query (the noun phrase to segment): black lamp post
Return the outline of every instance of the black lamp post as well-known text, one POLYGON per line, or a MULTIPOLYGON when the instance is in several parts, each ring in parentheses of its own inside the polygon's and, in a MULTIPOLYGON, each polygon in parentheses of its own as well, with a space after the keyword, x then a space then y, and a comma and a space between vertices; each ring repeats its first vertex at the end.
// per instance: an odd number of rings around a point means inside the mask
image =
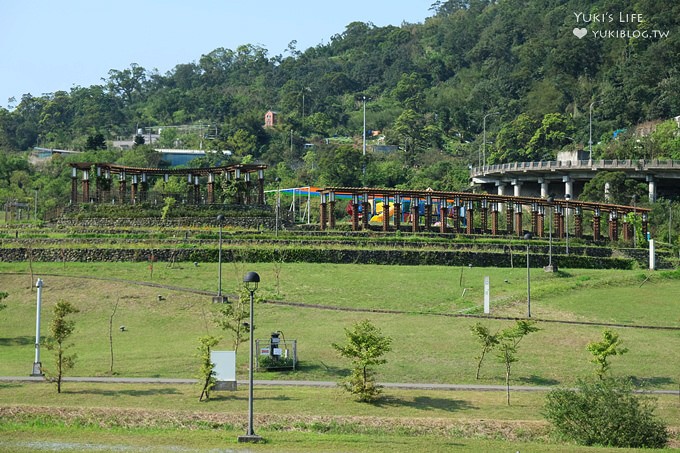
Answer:
POLYGON ((219 234, 218 257, 218 287, 217 296, 215 302, 223 303, 222 286, 222 232, 223 222, 225 218, 221 213, 215 218, 219 225, 219 234))
POLYGON ((254 443, 259 442, 263 439, 254 433, 253 426, 253 367, 254 345, 254 293, 257 289, 261 277, 255 272, 250 271, 246 274, 243 280, 245 287, 250 292, 250 324, 249 341, 250 345, 249 350, 249 387, 248 426, 246 434, 238 437, 238 443, 249 442, 254 443))
POLYGON ((554 216, 553 211, 554 195, 550 195, 547 199, 550 207, 550 218, 549 241, 549 261, 548 265, 543 269, 547 272, 553 272, 554 270, 552 259, 552 253, 553 219, 554 216))
POLYGON ((524 239, 527 240, 526 249, 527 276, 527 317, 531 318, 531 303, 530 282, 530 262, 529 245, 528 241, 530 241, 533 237, 531 233, 527 233, 524 235, 524 239))
POLYGON ((277 184, 277 193, 275 211, 275 236, 278 237, 279 228, 280 208, 280 187, 281 179, 278 177, 276 177, 275 181, 277 184))

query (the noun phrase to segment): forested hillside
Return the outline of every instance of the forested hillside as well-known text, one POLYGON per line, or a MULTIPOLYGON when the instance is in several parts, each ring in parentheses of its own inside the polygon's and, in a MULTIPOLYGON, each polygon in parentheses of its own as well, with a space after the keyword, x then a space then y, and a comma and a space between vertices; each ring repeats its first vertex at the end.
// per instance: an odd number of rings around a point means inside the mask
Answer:
MULTIPOLYGON (((448 0, 434 3, 431 16, 424 23, 382 27, 360 22, 350 23, 327 43, 301 50, 292 41, 284 55, 269 55, 268 50, 248 43, 235 49, 218 48, 162 75, 137 64, 109 71, 101 85, 73 88, 38 97, 25 94, 11 110, 0 109, 0 197, 38 189, 48 198, 62 196, 67 190, 58 177, 65 174, 58 159, 40 173, 26 163, 25 152, 35 146, 92 151, 73 160, 111 160, 130 165, 162 165, 147 144, 129 152, 95 150, 105 148, 117 137, 133 135, 138 128, 166 126, 156 146, 233 150, 232 161, 261 161, 271 166, 270 175, 281 177, 286 185, 359 185, 459 190, 468 184, 468 165, 479 165, 483 140, 488 162, 552 159, 558 150, 588 147, 591 113, 595 158, 680 158, 680 138, 672 118, 680 114, 680 3, 675 0, 497 0, 448 0), (364 101, 367 130, 374 131, 368 144, 397 145, 395 152, 361 154, 364 101), (665 120, 653 135, 634 136, 634 127, 642 122, 665 120), (280 122, 273 128, 263 129, 264 113, 270 109, 278 112, 280 122), (201 125, 199 133, 183 133, 173 125, 201 125)), ((222 154, 196 161, 197 166, 224 162, 222 154)))

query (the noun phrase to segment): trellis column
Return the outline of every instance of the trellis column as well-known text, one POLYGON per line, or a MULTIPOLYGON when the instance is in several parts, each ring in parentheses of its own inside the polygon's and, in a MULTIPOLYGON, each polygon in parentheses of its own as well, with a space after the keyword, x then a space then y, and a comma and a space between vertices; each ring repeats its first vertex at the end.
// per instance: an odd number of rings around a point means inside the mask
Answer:
POLYGON ((487 235, 488 225, 488 200, 485 198, 483 198, 480 203, 480 208, 481 230, 481 234, 487 235))
POLYGON ((264 192, 264 169, 258 169, 258 205, 263 205, 265 204, 264 199, 265 199, 264 192))
POLYGON ((583 227, 582 223, 583 221, 583 217, 582 208, 578 205, 574 210, 574 234, 576 238, 581 238, 583 234, 583 227))
POLYGON ((545 206, 541 205, 538 206, 537 225, 537 231, 538 237, 543 237, 544 235, 545 223, 545 206))
POLYGON ((194 192, 194 204, 196 205, 200 205, 200 193, 199 176, 195 174, 194 179, 194 184, 193 188, 194 192))
POLYGON ((645 239, 646 240, 647 239, 648 231, 648 216, 647 212, 643 212, 642 215, 642 232, 645 239))
POLYGON ((78 192, 77 171, 78 171, 76 167, 72 167, 71 182, 71 203, 74 204, 78 204, 78 192))
POLYGON ((126 171, 121 171, 119 174, 119 195, 120 203, 122 204, 126 203, 127 183, 126 171))
POLYGON ((447 229, 448 211, 447 202, 446 198, 440 198, 440 207, 439 211, 440 221, 440 233, 447 233, 447 229))
POLYGON ((593 240, 596 241, 600 240, 601 236, 601 211, 599 207, 598 207, 594 209, 593 222, 593 240))
POLYGON ((522 204, 516 202, 515 207, 515 234, 518 236, 523 236, 523 225, 522 221, 523 215, 523 209, 522 204))
POLYGON ((352 230, 354 231, 358 231, 359 229, 359 206, 358 195, 356 194, 352 194, 352 230))
POLYGON ((557 237, 560 239, 564 238, 564 220, 563 207, 560 205, 556 205, 554 208, 554 220, 556 227, 557 233, 557 237))
POLYGON ((538 236, 538 203, 533 202, 531 206, 531 232, 534 236, 538 236))
POLYGON ((371 208, 370 204, 368 200, 368 194, 367 192, 363 194, 362 208, 363 212, 362 219, 362 230, 369 230, 369 223, 371 215, 371 208))
POLYGON ((419 230, 420 217, 419 212, 419 199, 416 197, 411 197, 411 214, 412 228, 412 232, 418 232, 419 230))
POLYGON ((474 232, 474 210, 473 201, 468 199, 467 204, 467 208, 465 213, 466 217, 466 233, 469 234, 473 234, 474 232))
POLYGON ((140 200, 143 202, 147 200, 148 188, 148 181, 146 172, 142 172, 140 176, 140 200))
POLYGON ((327 222, 327 194, 325 193, 321 193, 320 196, 320 227, 322 231, 326 230, 327 222))
POLYGON ((138 189, 138 175, 134 174, 132 176, 131 189, 130 196, 130 200, 132 204, 136 204, 136 200, 138 189))
POLYGON ((609 213, 609 237, 612 242, 618 241, 618 233, 619 235, 618 226, 618 213, 615 209, 609 213))
POLYGON ((333 230, 336 226, 336 220, 335 211, 336 203, 335 192, 330 192, 328 201, 329 205, 328 212, 329 210, 329 228, 333 230))
POLYGON ((453 207, 452 220, 453 224, 452 226, 455 233, 460 233, 460 212, 461 202, 460 197, 456 195, 454 198, 454 203, 453 207))
POLYGON ((214 173, 210 172, 209 174, 208 172, 207 193, 207 203, 210 204, 214 204, 215 200, 214 197, 214 193, 215 177, 214 173))
POLYGON ((246 172, 244 176, 245 183, 246 187, 246 192, 245 196, 246 198, 245 204, 249 206, 252 202, 251 195, 252 188, 251 177, 250 172, 246 172))
POLYGON ((102 202, 102 168, 98 166, 96 166, 95 173, 95 196, 97 204, 102 202))
POLYGON ((390 231, 389 230, 389 206, 390 208, 389 199, 389 195, 384 195, 383 198, 383 224, 382 228, 384 232, 390 231))
POLYGON ((401 221, 401 208, 402 210, 401 195, 399 194, 395 194, 394 199, 394 226, 396 231, 400 231, 401 221))
POLYGON ((499 212, 498 208, 499 204, 498 202, 492 202, 491 205, 491 234, 495 236, 498 235, 498 222, 499 212))
POLYGON ((514 211, 512 202, 508 202, 507 204, 506 215, 506 233, 510 236, 513 232, 513 217, 514 211))
POLYGON ((430 229, 432 225, 432 196, 429 194, 427 194, 425 200, 425 226, 424 231, 430 231, 430 229))
POLYGON ((84 170, 83 169, 82 184, 82 202, 87 204, 90 200, 90 182, 89 173, 90 173, 88 169, 84 170))

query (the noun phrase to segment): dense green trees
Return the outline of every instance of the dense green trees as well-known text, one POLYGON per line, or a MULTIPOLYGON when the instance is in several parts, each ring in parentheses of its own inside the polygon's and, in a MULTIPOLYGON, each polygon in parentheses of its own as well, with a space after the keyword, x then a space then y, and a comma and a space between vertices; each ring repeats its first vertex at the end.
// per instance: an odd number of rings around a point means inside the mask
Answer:
MULTIPOLYGON (((593 158, 680 158, 680 147, 676 122, 662 123, 654 134, 642 137, 633 133, 635 125, 648 120, 667 120, 680 112, 680 63, 678 59, 680 6, 672 0, 640 0, 635 3, 600 1, 585 4, 581 0, 526 2, 518 0, 452 0, 432 2, 433 15, 423 23, 378 27, 369 22, 353 22, 326 43, 301 51, 293 41, 283 55, 270 56, 265 48, 247 43, 235 49, 217 48, 191 63, 179 64, 164 75, 135 64, 108 72, 101 85, 77 87, 40 96, 24 95, 12 111, 0 109, 0 150, 12 154, 38 146, 92 151, 120 136, 131 137, 139 127, 188 125, 203 125, 202 132, 185 134, 166 126, 157 146, 231 150, 237 159, 250 158, 277 168, 294 185, 333 181, 395 186, 429 186, 431 181, 447 181, 443 189, 462 190, 468 182, 462 175, 469 165, 478 165, 485 125, 487 162, 552 159, 560 149, 587 146, 591 105, 594 141, 593 158), (589 13, 606 10, 643 14, 643 24, 614 24, 621 29, 670 32, 664 37, 599 39, 591 34, 580 40, 573 35, 575 12, 589 13), (336 136, 349 138, 343 144, 360 147, 364 96, 366 101, 366 127, 377 134, 368 142, 399 146, 399 151, 369 157, 359 177, 345 150, 323 151, 318 147, 336 136), (270 109, 278 111, 279 123, 266 131, 262 126, 264 113, 270 109), (304 143, 316 143, 317 149, 305 159, 304 143), (317 156, 337 168, 320 168, 317 156), (629 130, 613 138, 613 130, 629 130), (484 122, 489 111, 498 113, 484 122)), ((36 188, 47 196, 68 191, 41 177, 29 171, 31 182, 13 193, 29 197, 36 188)), ((139 157, 113 156, 121 163, 139 162, 139 157)), ((0 175, 11 174, 16 168, 0 167, 0 175)))

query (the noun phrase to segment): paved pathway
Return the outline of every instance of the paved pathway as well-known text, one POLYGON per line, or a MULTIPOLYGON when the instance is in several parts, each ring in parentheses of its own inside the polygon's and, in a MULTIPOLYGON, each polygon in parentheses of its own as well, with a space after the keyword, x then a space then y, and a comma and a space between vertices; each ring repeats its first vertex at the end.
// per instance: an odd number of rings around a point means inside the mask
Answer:
MULTIPOLYGON (((193 385, 199 382, 195 379, 161 378, 137 378, 115 377, 64 377, 63 382, 115 383, 133 384, 193 385)), ((378 383, 386 388, 421 390, 466 391, 506 391, 505 385, 453 384, 419 383, 378 383)), ((305 387, 337 387, 337 382, 331 381, 287 380, 253 380, 254 386, 282 386, 305 387)), ((0 382, 44 382, 45 378, 29 376, 0 376, 0 382)), ((510 386, 511 391, 544 392, 549 391, 556 387, 544 386, 510 386)), ((641 393, 680 395, 680 390, 640 390, 641 393)), ((238 385, 248 386, 248 380, 237 380, 238 385)))

